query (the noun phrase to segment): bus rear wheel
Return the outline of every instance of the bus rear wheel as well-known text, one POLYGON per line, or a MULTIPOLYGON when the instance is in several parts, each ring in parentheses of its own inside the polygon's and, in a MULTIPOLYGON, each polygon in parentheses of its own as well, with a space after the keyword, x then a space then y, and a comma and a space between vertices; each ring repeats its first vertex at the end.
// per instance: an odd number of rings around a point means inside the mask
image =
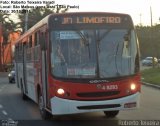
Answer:
POLYGON ((52 116, 49 112, 45 110, 44 105, 43 97, 40 93, 38 100, 39 109, 41 116, 44 120, 47 120, 51 118, 52 116))
POLYGON ((104 114, 107 116, 105 117, 113 118, 117 116, 119 112, 118 110, 116 111, 104 111, 104 114))

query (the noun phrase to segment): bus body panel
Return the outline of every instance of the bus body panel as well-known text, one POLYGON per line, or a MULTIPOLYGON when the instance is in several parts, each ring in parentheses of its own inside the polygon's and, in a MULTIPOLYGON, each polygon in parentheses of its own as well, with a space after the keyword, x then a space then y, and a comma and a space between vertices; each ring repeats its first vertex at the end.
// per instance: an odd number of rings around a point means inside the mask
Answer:
POLYGON ((21 80, 23 77, 23 64, 21 63, 16 63, 15 68, 16 66, 16 79, 17 85, 21 90, 22 88, 22 80, 21 80), (17 71, 18 71, 18 72, 17 73, 17 71))
POLYGON ((26 68, 26 80, 28 91, 27 96, 29 97, 36 102, 37 98, 36 100, 36 89, 34 81, 35 82, 34 80, 35 72, 34 64, 32 63, 27 63, 26 68))
POLYGON ((71 80, 65 81, 52 79, 52 77, 48 77, 50 78, 49 83, 50 91, 50 98, 57 96, 65 99, 76 100, 86 100, 90 101, 97 100, 104 100, 121 98, 126 96, 135 94, 136 92, 140 92, 141 89, 140 76, 137 75, 137 76, 125 78, 120 80, 116 80, 105 83, 94 83, 74 82, 71 80), (60 88, 65 89, 63 90, 70 95, 63 96, 59 95, 55 92, 60 88), (136 88, 135 90, 131 90, 130 87, 133 82, 136 86, 136 88))
POLYGON ((52 112, 53 115, 71 114, 80 113, 88 112, 105 111, 125 110, 134 109, 139 107, 139 93, 137 92, 136 94, 129 96, 117 99, 112 100, 94 101, 82 101, 72 100, 64 99, 56 97, 51 98, 52 112), (134 103, 134 106, 130 108, 125 108, 124 105, 129 103, 134 103), (94 109, 90 109, 93 107, 94 107, 94 109), (108 108, 106 107, 109 106, 108 108), (96 108, 97 106, 97 110, 96 108), (111 107, 112 106, 114 107, 111 107))

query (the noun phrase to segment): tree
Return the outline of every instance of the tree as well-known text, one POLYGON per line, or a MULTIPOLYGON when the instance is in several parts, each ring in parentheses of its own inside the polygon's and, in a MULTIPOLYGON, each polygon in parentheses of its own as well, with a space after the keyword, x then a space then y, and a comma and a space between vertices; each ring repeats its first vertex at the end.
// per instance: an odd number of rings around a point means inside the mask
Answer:
POLYGON ((156 25, 151 27, 149 26, 136 26, 137 33, 140 45, 141 57, 143 58, 149 56, 154 56, 160 58, 160 25, 156 25))
POLYGON ((15 24, 13 20, 11 20, 9 16, 10 16, 10 14, 4 13, 0 13, 0 21, 2 24, 2 29, 3 27, 2 31, 3 35, 3 40, 4 44, 7 43, 7 40, 9 32, 12 32, 16 30, 17 26, 16 22, 15 24))
MULTIPOLYGON (((53 9, 53 10, 46 8, 38 8, 29 10, 28 17, 28 23, 27 21, 28 27, 27 25, 28 29, 32 27, 34 25, 39 21, 45 17, 46 16, 52 13, 63 13, 67 11, 69 9, 63 9, 56 7, 58 8, 53 9)), ((20 20, 19 25, 21 26, 23 33, 25 30, 25 19, 26 13, 20 13, 22 14, 18 14, 18 16, 20 20)))

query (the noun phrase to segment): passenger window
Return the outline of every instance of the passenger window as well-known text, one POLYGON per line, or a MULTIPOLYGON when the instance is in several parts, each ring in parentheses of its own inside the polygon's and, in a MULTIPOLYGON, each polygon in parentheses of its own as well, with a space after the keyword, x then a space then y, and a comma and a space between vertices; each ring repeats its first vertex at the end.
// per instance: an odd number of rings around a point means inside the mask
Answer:
POLYGON ((32 46, 32 34, 29 38, 29 48, 33 47, 32 46))

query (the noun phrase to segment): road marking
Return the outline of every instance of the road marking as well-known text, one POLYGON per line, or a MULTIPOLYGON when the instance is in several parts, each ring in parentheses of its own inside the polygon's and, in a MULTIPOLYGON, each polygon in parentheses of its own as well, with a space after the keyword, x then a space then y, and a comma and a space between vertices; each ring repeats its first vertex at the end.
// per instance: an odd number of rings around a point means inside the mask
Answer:
POLYGON ((1 112, 5 115, 8 115, 6 111, 4 110, 1 112))
POLYGON ((3 107, 0 103, 0 109, 3 108, 3 107))

